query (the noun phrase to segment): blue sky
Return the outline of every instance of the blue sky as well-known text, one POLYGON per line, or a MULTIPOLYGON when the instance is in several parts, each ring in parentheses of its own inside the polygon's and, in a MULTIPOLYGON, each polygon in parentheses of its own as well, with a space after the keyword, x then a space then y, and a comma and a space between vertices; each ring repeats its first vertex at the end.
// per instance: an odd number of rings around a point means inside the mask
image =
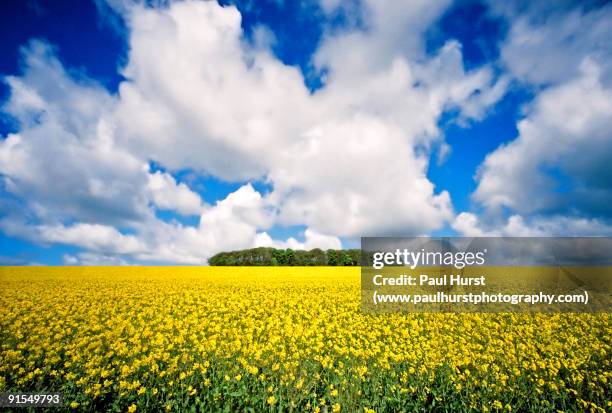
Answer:
POLYGON ((0 101, 0 264, 200 264, 217 251, 265 245, 298 248, 355 247, 361 235, 607 235, 612 234, 610 161, 612 157, 612 66, 609 24, 612 8, 607 2, 482 2, 476 1, 400 4, 382 1, 257 1, 203 2, 31 1, 2 2, 0 20, 0 101))

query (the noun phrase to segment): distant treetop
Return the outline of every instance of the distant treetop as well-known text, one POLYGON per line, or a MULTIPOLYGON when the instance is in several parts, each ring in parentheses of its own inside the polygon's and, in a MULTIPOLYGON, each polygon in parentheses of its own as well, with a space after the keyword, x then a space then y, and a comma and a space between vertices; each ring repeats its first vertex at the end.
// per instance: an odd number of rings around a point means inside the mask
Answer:
POLYGON ((265 247, 244 250, 218 253, 209 259, 209 264, 213 266, 358 266, 360 262, 360 249, 336 250, 331 249, 324 251, 318 248, 307 251, 303 250, 280 249, 265 247))

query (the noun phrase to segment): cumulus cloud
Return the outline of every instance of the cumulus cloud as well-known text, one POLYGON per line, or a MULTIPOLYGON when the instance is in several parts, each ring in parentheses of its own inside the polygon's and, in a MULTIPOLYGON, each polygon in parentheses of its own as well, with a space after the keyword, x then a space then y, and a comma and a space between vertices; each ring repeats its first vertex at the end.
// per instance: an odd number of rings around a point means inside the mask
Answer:
POLYGON ((452 226, 460 235, 470 237, 500 237, 504 236, 519 237, 577 236, 609 236, 612 232, 612 225, 596 218, 582 218, 559 215, 547 216, 533 216, 526 219, 516 213, 504 220, 493 222, 482 221, 475 213, 463 212, 455 217, 452 226))
POLYGON ((518 8, 513 2, 494 2, 493 11, 512 19, 508 37, 501 50, 501 58, 507 69, 518 79, 537 85, 549 85, 573 79, 580 74, 582 61, 587 57, 609 72, 611 68, 609 40, 612 36, 612 27, 609 23, 612 13, 612 7, 608 6, 600 8, 583 9, 580 5, 560 2, 530 2, 518 8))
POLYGON ((148 176, 147 189, 154 204, 160 209, 173 210, 177 211, 183 215, 198 215, 203 209, 203 203, 201 197, 193 191, 184 183, 177 183, 174 177, 169 174, 158 171, 148 176))
MULTIPOLYGON (((444 140, 437 126, 441 114, 452 108, 464 119, 479 118, 503 95, 508 83, 486 65, 474 71, 464 70, 460 44, 451 40, 431 56, 424 52, 423 31, 443 12, 446 4, 426 2, 409 3, 366 1, 362 10, 366 26, 326 33, 312 63, 326 74, 322 89, 309 92, 299 68, 286 65, 273 55, 267 42, 248 43, 243 39, 239 12, 233 7, 222 7, 213 2, 180 2, 153 9, 128 3, 110 6, 122 13, 128 28, 129 53, 117 95, 112 95, 91 80, 68 74, 47 45, 34 41, 24 52, 23 75, 6 78, 12 93, 3 110, 19 120, 19 131, 0 141, 0 169, 5 190, 25 202, 26 210, 9 214, 1 221, 4 231, 45 242, 74 244, 86 250, 83 254, 66 257, 66 262, 152 261, 202 263, 216 251, 268 244, 301 247, 340 247, 340 238, 364 235, 419 234, 441 228, 454 217, 449 193, 437 189, 426 176, 432 148, 444 140), (171 171, 188 170, 235 182, 265 181, 273 189, 263 196, 248 183, 210 207, 185 182, 177 182, 171 171), (271 239, 266 232, 274 224, 306 226, 305 241, 271 239), (196 227, 158 219, 157 210, 201 216, 196 227), (148 166, 150 159, 164 166, 168 172, 152 172, 148 166)), ((331 14, 338 3, 328 2, 325 11, 331 14)))
POLYGON ((297 250, 310 250, 315 248, 324 249, 341 249, 341 242, 338 237, 320 234, 308 228, 304 232, 304 242, 300 242, 295 237, 290 237, 285 241, 272 239, 267 232, 258 233, 254 244, 258 247, 271 247, 284 249, 289 248, 297 250))
POLYGON ((610 63, 612 49, 608 40, 611 34, 609 22, 612 17, 612 6, 587 11, 576 8, 568 11, 532 9, 517 15, 515 10, 503 10, 514 18, 508 37, 501 50, 502 61, 512 77, 538 91, 534 100, 525 108, 524 117, 517 124, 518 136, 512 141, 500 147, 488 155, 480 167, 476 176, 478 184, 472 198, 486 210, 479 218, 472 214, 460 214, 453 223, 461 233, 478 233, 485 227, 499 226, 498 233, 526 235, 531 234, 599 235, 612 233, 610 225, 611 218, 609 206, 612 201, 612 182, 609 165, 612 161, 612 70, 610 63))
POLYGON ((115 266, 130 265, 131 262, 116 255, 106 255, 87 251, 76 254, 78 255, 65 254, 62 258, 65 265, 77 265, 100 266, 115 266))
POLYGON ((255 246, 258 228, 268 228, 273 220, 263 197, 249 184, 243 186, 203 212, 198 226, 187 226, 175 223, 168 223, 158 220, 142 223, 138 228, 141 238, 148 241, 149 244, 145 252, 136 255, 137 259, 143 261, 156 261, 173 262, 189 264, 204 264, 207 258, 216 253, 221 251, 242 249, 255 246))
MULTIPOLYGON (((260 236, 256 231, 260 228, 268 228, 272 219, 266 208, 265 200, 248 184, 229 194, 226 198, 207 208, 201 213, 199 226, 185 226, 175 222, 169 223, 155 218, 151 218, 134 226, 134 234, 124 234, 112 227, 94 224, 77 224, 70 226, 27 225, 18 223, 14 220, 0 220, 0 226, 10 235, 18 235, 34 241, 50 243, 59 243, 78 246, 88 250, 83 253, 64 257, 67 264, 87 264, 100 263, 117 264, 134 260, 155 263, 164 262, 186 264, 205 264, 208 257, 220 251, 241 249, 256 246, 260 236)), ((315 244, 319 240, 318 235, 314 233, 314 238, 309 236, 315 244)))
POLYGON ((315 58, 315 64, 328 72, 324 88, 314 93, 309 92, 298 69, 284 65, 265 48, 247 46, 241 38, 240 15, 233 7, 221 8, 212 3, 177 3, 167 10, 136 9, 131 17, 130 58, 124 74, 128 80, 120 86, 120 103, 117 111, 126 146, 150 156, 170 167, 190 167, 227 179, 266 179, 275 188, 270 197, 279 210, 279 222, 288 225, 306 225, 319 232, 349 237, 394 232, 425 232, 441 227, 452 215, 452 206, 447 192, 437 192, 426 176, 429 153, 416 154, 415 146, 427 147, 440 138, 436 120, 448 107, 466 108, 467 116, 477 116, 501 94, 489 67, 468 74, 463 69, 460 46, 451 41, 432 58, 425 58, 419 38, 429 21, 443 9, 423 4, 402 7, 374 2, 365 6, 373 11, 368 31, 355 30, 326 38, 315 58), (390 33, 391 22, 397 28, 411 27, 401 42, 390 33))
POLYGON ((308 93, 298 68, 283 65, 268 50, 251 48, 241 40, 240 13, 233 7, 221 7, 211 2, 187 2, 175 4, 167 10, 135 8, 130 20, 130 50, 129 61, 122 74, 129 80, 119 85, 120 103, 117 109, 117 118, 123 133, 125 143, 131 150, 153 158, 172 169, 191 167, 228 180, 245 180, 262 178, 267 173, 267 165, 287 137, 299 135, 300 126, 308 115, 308 93))
MULTIPOLYGON (((25 72, 22 77, 10 77, 6 79, 11 89, 11 96, 3 109, 17 119, 21 130, 0 141, 0 169, 5 190, 27 202, 24 209, 11 208, 6 210, 0 226, 6 234, 42 243, 56 243, 79 246, 109 261, 111 256, 136 257, 144 257, 153 261, 204 262, 211 252, 226 245, 225 240, 241 236, 241 232, 215 240, 212 236, 228 225, 218 218, 214 223, 214 217, 242 196, 244 189, 231 194, 225 202, 203 214, 204 205, 199 195, 167 173, 151 172, 145 159, 132 154, 116 142, 116 124, 111 113, 116 102, 104 89, 86 79, 74 79, 66 73, 48 45, 35 40, 23 52, 25 72), (166 224, 155 218, 155 212, 151 205, 186 215, 202 215, 202 222, 206 224, 208 241, 204 245, 184 246, 187 256, 183 257, 181 251, 160 244, 183 233, 188 240, 190 230, 175 224, 166 224), (116 227, 137 231, 137 235, 125 235, 116 227)), ((240 202, 254 205, 238 205, 236 215, 226 214, 227 219, 239 227, 241 218, 254 225, 251 236, 234 245, 245 247, 253 245, 256 227, 264 222, 254 222, 249 211, 260 206, 251 200, 240 202)), ((90 253, 83 262, 95 262, 90 253)))
POLYGON ((607 170, 612 159, 612 90, 601 84, 599 67, 587 60, 583 65, 580 75, 572 81, 544 91, 537 97, 529 116, 518 123, 519 137, 488 155, 479 172, 479 183, 474 197, 488 208, 507 207, 522 213, 541 212, 561 209, 568 212, 572 209, 579 209, 585 212, 604 212, 596 209, 612 201, 611 180, 607 170), (562 184, 561 179, 568 179, 567 188, 561 193, 555 190, 562 184))
POLYGON ((10 77, 6 79, 11 91, 10 99, 5 103, 4 110, 18 121, 21 130, 0 141, 0 172, 8 191, 26 200, 38 216, 48 221, 74 220, 117 225, 140 219, 148 213, 142 189, 146 179, 143 163, 131 154, 115 145, 113 123, 106 117, 114 104, 112 97, 101 87, 85 79, 74 79, 66 74, 50 47, 35 40, 23 53, 24 74, 20 77, 10 77))

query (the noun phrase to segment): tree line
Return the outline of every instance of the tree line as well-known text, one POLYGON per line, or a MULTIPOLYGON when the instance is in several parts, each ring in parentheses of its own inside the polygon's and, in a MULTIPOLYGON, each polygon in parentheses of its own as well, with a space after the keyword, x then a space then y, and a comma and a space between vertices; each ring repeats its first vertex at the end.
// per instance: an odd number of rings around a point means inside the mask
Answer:
POLYGON ((209 264, 215 266, 356 266, 360 265, 360 259, 361 251, 358 249, 338 250, 330 249, 326 250, 316 249, 308 250, 279 249, 268 247, 260 247, 244 250, 218 253, 209 259, 209 264))

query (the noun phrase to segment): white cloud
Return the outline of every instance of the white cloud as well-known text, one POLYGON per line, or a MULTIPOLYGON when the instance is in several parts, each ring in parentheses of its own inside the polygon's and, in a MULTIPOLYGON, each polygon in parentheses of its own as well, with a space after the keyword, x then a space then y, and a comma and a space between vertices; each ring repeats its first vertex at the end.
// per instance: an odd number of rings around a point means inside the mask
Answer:
POLYGON ((435 196, 433 185, 425 176, 426 159, 415 154, 412 146, 405 143, 406 137, 399 128, 369 116, 356 116, 341 123, 325 125, 294 143, 286 162, 276 175, 274 196, 281 197, 281 208, 280 221, 288 224, 303 223, 316 230, 324 233, 356 237, 366 234, 370 235, 408 231, 426 231, 439 225, 452 217, 452 206, 447 192, 435 196))
POLYGON ((562 4, 534 2, 519 14, 511 7, 501 11, 512 20, 507 40, 501 50, 501 59, 511 73, 519 79, 537 85, 549 85, 573 79, 580 74, 580 66, 585 58, 589 57, 600 66, 606 66, 606 71, 610 71, 610 44, 609 40, 612 36, 612 27, 609 23, 612 16, 612 9, 611 5, 586 11, 577 3, 573 10, 558 9, 562 4))
POLYGON ((612 47, 610 43, 612 7, 584 11, 577 8, 568 11, 535 7, 520 13, 497 4, 498 8, 513 19, 508 38, 501 48, 501 59, 511 76, 532 87, 538 92, 534 100, 525 108, 524 117, 517 124, 518 136, 512 141, 498 148, 488 155, 480 167, 476 177, 478 184, 472 198, 486 209, 478 219, 475 214, 459 214, 452 225, 461 233, 476 233, 497 228, 493 233, 527 235, 594 235, 611 234, 609 205, 612 201, 612 181, 609 171, 612 158, 612 69, 610 62, 612 47))
POLYGON ((298 68, 283 65, 265 49, 249 48, 241 39, 240 15, 234 7, 221 7, 211 2, 188 2, 175 4, 166 10, 136 8, 131 18, 130 55, 124 74, 129 80, 121 84, 117 117, 127 146, 133 151, 157 160, 171 169, 192 168, 205 171, 223 179, 242 180, 262 178, 266 173, 268 164, 286 139, 299 134, 301 126, 312 110, 312 106, 306 107, 309 95, 298 68))
POLYGON ((177 183, 175 179, 171 175, 157 171, 149 176, 147 187, 149 193, 152 200, 159 209, 175 210, 184 215, 198 215, 202 212, 204 205, 199 195, 191 190, 185 183, 177 183))
POLYGON ((289 237, 286 241, 272 239, 267 232, 263 232, 256 235, 255 247, 271 247, 285 249, 290 248, 296 250, 309 250, 317 248, 324 250, 329 249, 341 249, 341 242, 338 237, 320 234, 308 228, 304 232, 304 242, 299 241, 293 237, 289 237))
POLYGON ((463 69, 460 46, 451 41, 432 59, 422 55, 422 31, 444 8, 426 3, 400 6, 394 3, 382 8, 378 2, 366 5, 371 11, 368 31, 354 31, 326 37, 315 59, 317 66, 329 69, 324 88, 310 95, 298 68, 282 65, 267 48, 247 46, 241 39, 240 16, 232 7, 221 8, 211 3, 177 3, 166 11, 136 9, 131 18, 131 53, 124 74, 129 80, 121 85, 118 115, 126 146, 173 168, 192 167, 225 179, 256 179, 265 177, 274 189, 269 198, 279 210, 280 222, 287 225, 305 225, 318 232, 343 236, 392 232, 419 233, 439 228, 452 216, 452 205, 446 192, 437 193, 426 175, 429 153, 416 154, 415 146, 429 147, 440 138, 436 120, 447 107, 465 107, 466 116, 480 116, 484 108, 499 98, 505 86, 495 83, 489 67, 468 74, 463 69), (401 43, 390 25, 404 31, 401 43))
POLYGON ((462 212, 455 219, 451 226, 461 235, 468 237, 499 237, 503 236, 518 237, 577 236, 609 236, 612 232, 612 225, 596 218, 578 218, 559 215, 547 216, 536 216, 526 219, 519 215, 511 215, 505 221, 489 222, 481 222, 478 216, 472 213, 462 212))
POLYGON ((0 223, 0 228, 10 236, 19 236, 36 242, 47 243, 57 243, 82 247, 100 253, 126 255, 133 255, 143 251, 147 248, 142 241, 133 235, 124 235, 112 226, 97 224, 77 223, 69 226, 40 224, 32 225, 5 218, 0 223))
POLYGON ((61 226, 44 226, 36 227, 36 238, 43 241, 48 242, 75 245, 81 246, 90 250, 121 254, 133 254, 143 250, 144 244, 134 236, 122 234, 113 227, 96 224, 86 224, 80 223, 69 227, 61 226))
MULTIPOLYGON (((85 263, 110 263, 135 260, 142 262, 163 262, 189 264, 205 264, 208 257, 220 251, 241 249, 255 246, 258 238, 257 229, 270 227, 271 217, 264 199, 248 183, 201 213, 199 226, 184 226, 176 222, 168 223, 152 217, 134 226, 132 235, 123 233, 111 226, 81 223, 67 226, 61 225, 32 225, 12 219, 3 219, 0 223, 0 228, 10 236, 18 236, 40 243, 58 243, 77 246, 87 250, 87 254, 70 255, 67 259, 68 263, 80 262, 85 263)), ((327 238, 316 234, 307 235, 307 244, 316 243, 327 238)))
POLYGON ((186 226, 175 223, 168 223, 158 220, 143 223, 137 227, 140 239, 148 243, 147 248, 144 252, 134 255, 139 261, 165 262, 172 262, 188 264, 204 264, 207 258, 221 251, 235 250, 254 247, 256 243, 258 229, 266 229, 271 225, 273 217, 265 199, 248 183, 202 212, 198 226, 186 226))
POLYGON ((7 79, 12 94, 3 109, 18 120, 20 127, 19 133, 10 135, 0 142, 0 171, 8 191, 28 201, 29 205, 41 219, 54 222, 72 220, 116 225, 139 220, 149 214, 143 189, 147 181, 147 174, 142 161, 116 145, 114 124, 108 117, 114 103, 113 99, 102 87, 85 80, 76 80, 66 74, 49 47, 35 40, 23 54, 26 69, 22 77, 11 77, 7 79))
POLYGON ((460 212, 455 218, 452 224, 453 229, 463 236, 474 237, 479 237, 486 236, 485 232, 480 228, 479 223, 478 216, 472 213, 466 212, 460 212))
POLYGON ((106 255, 87 251, 75 255, 65 254, 63 257, 63 261, 65 265, 77 265, 100 266, 113 266, 130 265, 130 262, 116 255, 106 255))
POLYGON ((519 136, 513 141, 488 155, 479 171, 478 186, 473 197, 488 208, 507 207, 522 213, 542 212, 559 208, 578 208, 584 211, 597 207, 605 199, 612 201, 609 178, 605 173, 612 158, 612 90, 601 85, 599 68, 588 60, 583 63, 581 77, 542 92, 535 101, 531 113, 518 124, 519 136), (560 196, 557 189, 560 184, 559 174, 571 182, 571 187, 560 196))
POLYGON ((21 130, 0 142, 0 169, 6 190, 26 202, 26 211, 12 213, 2 222, 6 232, 38 237, 41 242, 61 242, 83 247, 88 255, 67 257, 84 262, 127 260, 200 263, 219 250, 246 248, 268 241, 266 231, 274 224, 306 226, 305 241, 271 241, 280 245, 340 247, 340 236, 426 233, 442 227, 454 217, 449 193, 437 190, 426 175, 432 148, 444 144, 437 123, 444 110, 456 108, 464 119, 478 118, 505 93, 507 79, 497 79, 488 66, 466 73, 459 44, 451 40, 432 57, 424 53, 423 32, 445 9, 445 4, 427 2, 407 3, 371 1, 365 3, 366 28, 326 34, 313 62, 318 69, 328 69, 324 87, 311 94, 298 68, 285 65, 269 50, 270 40, 247 44, 242 38, 239 12, 233 7, 221 7, 213 2, 182 2, 154 9, 131 5, 119 7, 129 29, 129 54, 117 95, 112 95, 91 81, 70 76, 44 44, 34 43, 26 50, 23 76, 7 78, 12 92, 5 111, 19 119, 21 130), (177 183, 171 172, 188 169, 229 181, 265 180, 273 189, 264 197, 247 184, 209 208, 186 183, 177 183), (188 226, 155 218, 157 209, 169 209, 184 215, 200 214, 200 225, 188 226), (170 173, 149 172, 149 159, 162 164, 170 173))

